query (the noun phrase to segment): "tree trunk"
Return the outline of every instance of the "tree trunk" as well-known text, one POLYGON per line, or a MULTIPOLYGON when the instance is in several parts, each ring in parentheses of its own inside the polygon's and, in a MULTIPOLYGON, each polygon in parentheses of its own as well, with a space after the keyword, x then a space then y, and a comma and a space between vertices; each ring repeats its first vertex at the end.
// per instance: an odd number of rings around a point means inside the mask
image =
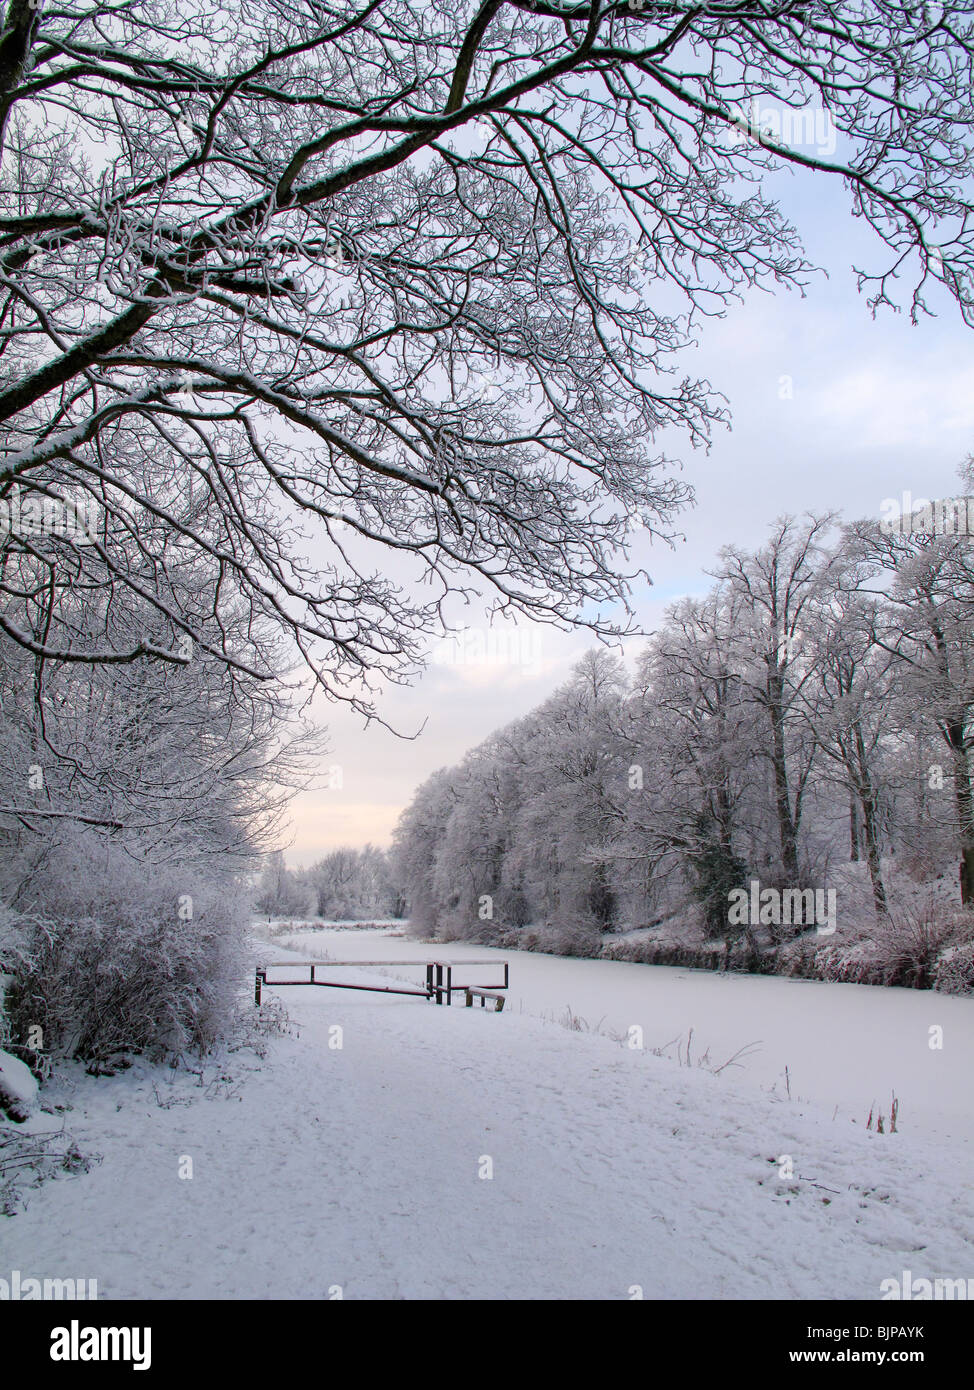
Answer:
POLYGON ((850 820, 850 862, 858 862, 860 858, 860 838, 858 806, 854 789, 850 794, 849 816, 850 820))
POLYGON ((798 872, 797 835, 791 811, 784 738, 783 687, 781 674, 774 670, 768 677, 768 705, 772 729, 772 753, 775 787, 775 797, 782 862, 787 878, 797 886, 798 872))
POLYGON ((961 857, 959 872, 961 903, 966 906, 974 904, 974 789, 972 789, 970 755, 965 736, 966 719, 961 717, 948 720, 946 726, 948 740, 954 756, 954 779, 961 857))
POLYGON ((888 915, 888 904, 881 872, 881 861, 879 840, 876 791, 872 782, 865 745, 862 735, 861 727, 857 724, 855 728, 855 742, 857 766, 855 770, 855 787, 861 810, 862 831, 876 911, 881 916, 888 915))

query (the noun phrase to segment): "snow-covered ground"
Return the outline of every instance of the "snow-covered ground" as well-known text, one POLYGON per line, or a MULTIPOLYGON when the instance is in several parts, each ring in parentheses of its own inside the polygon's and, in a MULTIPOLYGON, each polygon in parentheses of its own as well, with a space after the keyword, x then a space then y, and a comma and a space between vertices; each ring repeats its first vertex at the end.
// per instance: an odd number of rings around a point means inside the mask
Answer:
MULTIPOLYGON (((72 1095, 50 1091, 46 1100, 73 1099, 66 1121, 83 1148, 100 1150, 105 1160, 88 1175, 48 1183, 31 1195, 28 1211, 0 1223, 0 1275, 96 1278, 100 1297, 566 1299, 689 1298, 878 1299, 883 1279, 974 1277, 974 1203, 968 1149, 961 1139, 928 1133, 912 1108, 904 1134, 876 1135, 823 1106, 770 1096, 750 1074, 726 1071, 720 1077, 529 1015, 530 996, 547 970, 549 1008, 594 1012, 606 964, 623 990, 614 1021, 645 1024, 647 1048, 692 1022, 704 1043, 721 1044, 728 1023, 717 1002, 747 995, 750 1022, 769 1032, 756 1001, 786 987, 796 1001, 819 989, 819 1036, 825 1056, 838 1046, 829 1034, 836 1014, 846 1037, 845 987, 739 980, 666 972, 693 1017, 671 1002, 664 1018, 649 967, 515 957, 513 1006, 501 1014, 352 991, 281 989, 301 1036, 275 1039, 265 1062, 234 1053, 224 1081, 211 1065, 201 1087, 141 1067, 113 1078, 78 1078, 72 1095), (643 1012, 632 1013, 630 970, 646 980, 643 1012)), ((959 1031, 966 1001, 920 998, 916 1014, 906 992, 865 991, 878 1004, 859 1021, 858 1050, 870 1049, 882 1020, 899 1016, 903 1031, 929 1020, 959 1031)), ((795 1035, 785 1060, 810 1079, 824 1074, 798 1046, 813 1024, 794 1006, 795 1035)), ((368 958, 412 958, 413 946, 375 933, 368 958)), ((334 933, 332 957, 346 958, 363 933, 334 933)), ((351 969, 349 982, 374 980, 374 972, 351 969)), ((290 958, 276 941, 267 958, 290 958)), ((309 958, 305 936, 294 959, 309 958)))
POLYGON ((38 1091, 38 1083, 28 1067, 21 1060, 0 1049, 0 1101, 12 1116, 19 1120, 26 1119, 35 1103, 38 1091))
MULTIPOLYGON (((646 1049, 661 1047, 682 1036, 682 1053, 692 1028, 691 1062, 708 1050, 715 1066, 755 1043, 731 1070, 758 1088, 816 1102, 843 1119, 865 1125, 871 1107, 888 1109, 894 1092, 899 1102, 899 1128, 904 1133, 974 1141, 974 1000, 924 991, 704 971, 503 951, 455 942, 431 945, 378 932, 350 933, 328 929, 285 940, 307 959, 320 955, 336 959, 510 959, 510 1009, 559 1020, 568 1007, 590 1027, 625 1034, 631 1026, 642 1027, 646 1049)), ((278 945, 268 945, 270 959, 278 945)))

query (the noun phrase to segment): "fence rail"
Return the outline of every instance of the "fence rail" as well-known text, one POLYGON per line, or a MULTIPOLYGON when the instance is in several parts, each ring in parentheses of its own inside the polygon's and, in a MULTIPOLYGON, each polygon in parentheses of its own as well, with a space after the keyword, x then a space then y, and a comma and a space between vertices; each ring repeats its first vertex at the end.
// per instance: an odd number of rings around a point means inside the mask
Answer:
POLYGON ((313 986, 415 996, 435 1001, 438 1005, 451 1004, 453 993, 475 991, 500 991, 509 989, 509 962, 485 959, 462 961, 379 960, 375 961, 273 961, 257 966, 255 974, 255 1005, 261 1005, 263 987, 271 986, 313 986), (385 967, 408 966, 425 969, 425 986, 418 988, 351 983, 316 978, 316 970, 324 969, 385 967), (503 983, 477 981, 454 983, 453 967, 488 966, 503 967, 503 983), (268 970, 309 971, 307 978, 283 979, 267 979, 268 970))

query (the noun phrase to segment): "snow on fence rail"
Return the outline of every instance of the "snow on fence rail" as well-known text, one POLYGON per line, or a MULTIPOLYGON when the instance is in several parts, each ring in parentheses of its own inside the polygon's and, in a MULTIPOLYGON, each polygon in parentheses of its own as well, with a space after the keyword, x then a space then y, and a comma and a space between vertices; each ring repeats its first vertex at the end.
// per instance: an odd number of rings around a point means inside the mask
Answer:
POLYGON ((425 986, 410 988, 342 982, 316 978, 316 970, 326 969, 401 966, 415 967, 424 963, 413 960, 341 961, 320 961, 268 962, 257 966, 255 973, 255 1005, 260 1006, 263 987, 285 985, 305 985, 417 996, 434 1000, 438 1005, 451 1004, 453 992, 465 993, 467 1007, 471 1006, 475 997, 480 999, 483 1008, 488 998, 495 1002, 495 1012, 501 1012, 504 1002, 503 992, 509 988, 509 964, 506 960, 440 961, 425 962, 425 986), (503 966, 503 983, 486 982, 454 983, 453 966, 499 966, 503 966), (308 971, 308 978, 268 979, 267 972, 272 970, 308 971))

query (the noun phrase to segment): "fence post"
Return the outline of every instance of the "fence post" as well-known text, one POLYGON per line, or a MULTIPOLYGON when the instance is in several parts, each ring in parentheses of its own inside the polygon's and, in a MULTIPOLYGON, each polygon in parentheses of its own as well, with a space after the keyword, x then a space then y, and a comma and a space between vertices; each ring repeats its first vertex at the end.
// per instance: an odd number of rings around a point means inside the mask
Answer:
POLYGON ((260 967, 257 967, 255 973, 255 1005, 260 1008, 261 1002, 261 995, 262 973, 260 967))

